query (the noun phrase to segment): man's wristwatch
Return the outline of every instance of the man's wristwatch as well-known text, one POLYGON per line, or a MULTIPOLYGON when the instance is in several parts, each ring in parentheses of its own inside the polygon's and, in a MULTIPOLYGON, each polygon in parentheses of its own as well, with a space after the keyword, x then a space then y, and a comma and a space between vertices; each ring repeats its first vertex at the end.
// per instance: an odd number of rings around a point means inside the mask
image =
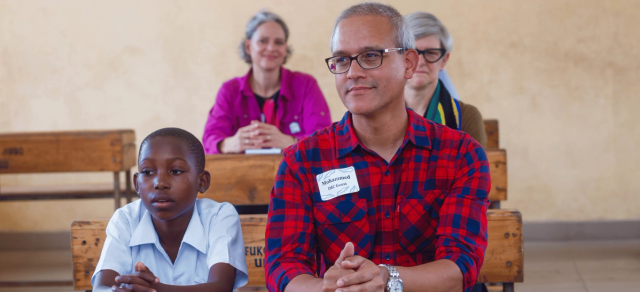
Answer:
POLYGON ((378 265, 384 267, 388 270, 389 274, 389 279, 386 286, 385 292, 402 292, 403 290, 403 283, 395 266, 393 266, 387 265, 383 264, 378 265))

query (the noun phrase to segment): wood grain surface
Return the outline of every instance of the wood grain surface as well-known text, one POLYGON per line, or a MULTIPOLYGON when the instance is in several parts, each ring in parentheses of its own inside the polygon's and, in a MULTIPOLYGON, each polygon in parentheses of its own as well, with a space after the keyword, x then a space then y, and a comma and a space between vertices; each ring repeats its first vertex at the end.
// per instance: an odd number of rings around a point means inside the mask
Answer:
POLYGON ((488 210, 488 245, 485 254, 485 260, 478 278, 478 282, 488 283, 505 282, 523 282, 523 264, 524 260, 523 247, 522 222, 522 216, 520 212, 516 210, 504 209, 488 210))
MULTIPOLYGON (((209 198, 219 202, 228 202, 234 205, 265 205, 269 203, 269 196, 274 183, 277 170, 282 159, 282 155, 208 155, 206 159, 206 169, 210 171, 212 178, 211 187, 203 194, 199 194, 199 198, 209 198)), ((507 199, 507 178, 506 151, 498 149, 486 150, 487 157, 489 161, 492 186, 489 196, 490 201, 503 201, 507 199)))
POLYGON ((206 158, 206 168, 211 174, 212 179, 210 188, 203 194, 199 194, 199 198, 209 198, 219 202, 228 202, 234 205, 264 205, 269 203, 269 195, 274 183, 277 170, 282 159, 282 155, 278 154, 274 155, 263 155, 228 154, 224 155, 208 155, 206 158))
POLYGON ((502 149, 487 149, 486 154, 490 165, 491 187, 489 195, 489 199, 493 202, 499 201, 503 201, 507 200, 507 159, 506 150, 502 149))
POLYGON ((499 141, 500 143, 499 136, 499 125, 498 120, 494 119, 490 119, 488 120, 484 120, 485 129, 487 136, 487 143, 486 148, 489 149, 496 149, 500 148, 499 141))
POLYGON ((59 172, 118 171, 125 171, 136 165, 136 157, 135 134, 133 130, 109 130, 107 131, 85 131, 20 133, 0 134, 0 174, 33 173, 59 172))
POLYGON ((71 224, 71 244, 73 271, 73 281, 76 290, 92 290, 91 278, 99 259, 106 236, 106 227, 109 220, 102 220, 98 221, 76 221, 71 224))
MULTIPOLYGON (((523 252, 522 219, 521 214, 516 210, 488 210, 488 232, 489 240, 484 263, 478 278, 478 282, 523 282, 523 252)), ((100 221, 76 221, 71 225, 73 267, 75 290, 91 290, 90 280, 99 258, 106 235, 105 231, 108 220, 100 221)), ((247 286, 261 287, 265 286, 264 267, 264 250, 267 215, 240 215, 246 255, 246 261, 249 273, 249 282, 247 286)))

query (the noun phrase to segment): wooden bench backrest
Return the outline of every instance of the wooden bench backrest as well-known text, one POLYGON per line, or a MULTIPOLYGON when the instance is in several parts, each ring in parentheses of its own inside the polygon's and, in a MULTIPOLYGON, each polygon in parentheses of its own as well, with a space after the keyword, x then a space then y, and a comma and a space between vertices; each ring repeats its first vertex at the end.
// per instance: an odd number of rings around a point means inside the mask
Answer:
MULTIPOLYGON (((228 202, 234 205, 269 205, 269 197, 282 156, 278 155, 207 155, 206 160, 206 168, 211 174, 212 179, 211 186, 207 192, 198 196, 202 198, 208 198, 221 202, 228 202)), ((507 179, 506 150, 491 149, 486 151, 489 162, 492 182, 492 188, 489 195, 490 201, 503 201, 507 199, 507 179)))
MULTIPOLYGON (((523 243, 521 214, 514 210, 488 210, 488 245, 485 255, 485 260, 478 279, 479 282, 523 282, 523 243)), ((91 289, 90 279, 93 274, 101 252, 106 235, 105 231, 108 221, 77 221, 72 223, 71 230, 71 245, 73 261, 73 278, 76 290, 87 290, 91 289)), ((246 260, 249 273, 249 281, 248 286, 265 286, 264 267, 264 253, 266 222, 266 215, 240 215, 246 254, 246 260)))
POLYGON ((498 120, 494 119, 490 119, 488 120, 484 120, 485 129, 487 136, 487 143, 486 148, 489 149, 496 149, 500 148, 499 145, 499 125, 498 120))
POLYGON ((0 134, 0 174, 33 173, 58 172, 119 171, 126 171, 137 164, 136 157, 135 134, 133 130, 109 130, 106 131, 41 132, 0 134))

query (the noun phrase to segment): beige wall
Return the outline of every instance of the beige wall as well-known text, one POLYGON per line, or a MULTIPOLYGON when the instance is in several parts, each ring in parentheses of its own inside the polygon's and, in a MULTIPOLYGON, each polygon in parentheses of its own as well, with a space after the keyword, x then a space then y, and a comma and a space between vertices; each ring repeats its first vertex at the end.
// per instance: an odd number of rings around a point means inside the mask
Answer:
MULTIPOLYGON (((640 1, 423 1, 408 0, 392 2, 403 14, 422 9, 435 13, 449 28, 455 40, 453 53, 447 69, 463 100, 476 105, 486 118, 500 119, 502 144, 508 151, 509 175, 509 200, 502 205, 520 209, 526 220, 567 220, 640 219, 640 156, 636 149, 640 141, 640 124, 636 120, 640 107, 640 17, 640 1)), ((338 120, 345 111, 335 91, 333 78, 322 60, 329 55, 328 42, 335 16, 354 1, 61 1, 0 1, 0 132, 125 128, 134 128, 139 141, 153 130, 168 126, 182 127, 201 137, 208 111, 222 82, 245 72, 248 68, 237 56, 236 48, 247 20, 258 8, 267 7, 280 15, 289 23, 294 53, 286 67, 310 73, 317 78, 331 108, 333 120, 338 120)), ((111 200, 0 203, 0 230, 27 231, 67 230, 72 220, 109 217, 113 210, 111 200)), ((63 184, 110 181, 110 174, 47 175, 0 175, 1 185, 63 184)))

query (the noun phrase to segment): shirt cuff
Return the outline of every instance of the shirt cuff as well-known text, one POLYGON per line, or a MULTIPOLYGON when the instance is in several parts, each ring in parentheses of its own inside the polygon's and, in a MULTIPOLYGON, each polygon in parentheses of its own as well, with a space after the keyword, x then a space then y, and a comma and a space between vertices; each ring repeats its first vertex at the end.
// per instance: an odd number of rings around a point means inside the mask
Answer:
POLYGON ((470 292, 477 280, 478 274, 479 269, 476 269, 476 263, 470 256, 463 253, 437 253, 435 260, 446 259, 453 261, 459 268, 463 274, 463 292, 470 292))
POLYGON ((215 137, 208 141, 205 147, 206 154, 221 154, 221 153, 218 148, 218 144, 227 137, 215 137))
POLYGON ((269 291, 274 292, 279 292, 283 291, 293 278, 299 275, 306 274, 311 275, 315 277, 315 274, 305 265, 299 262, 294 262, 280 261, 275 263, 267 277, 267 287, 269 291))
POLYGON ((104 270, 112 270, 119 274, 120 275, 126 275, 127 273, 125 269, 121 266, 117 264, 111 263, 112 264, 107 263, 102 265, 95 270, 90 280, 92 287, 96 287, 96 283, 94 283, 97 273, 104 270))

